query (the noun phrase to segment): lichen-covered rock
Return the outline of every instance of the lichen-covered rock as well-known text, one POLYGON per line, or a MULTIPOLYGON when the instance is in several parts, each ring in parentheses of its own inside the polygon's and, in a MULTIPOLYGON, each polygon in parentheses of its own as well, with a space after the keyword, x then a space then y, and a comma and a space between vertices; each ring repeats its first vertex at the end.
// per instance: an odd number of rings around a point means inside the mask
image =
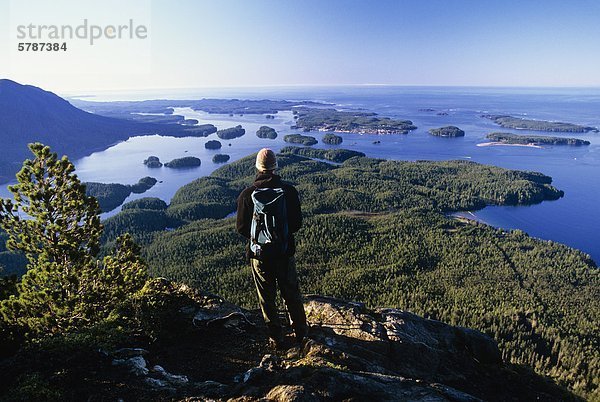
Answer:
POLYGON ((123 366, 128 369, 129 372, 137 376, 146 376, 149 372, 145 359, 141 356, 135 356, 130 358, 124 359, 116 359, 112 361, 112 366, 123 366))
POLYGON ((316 338, 331 348, 339 349, 363 359, 362 363, 390 368, 396 373, 412 377, 433 380, 462 381, 465 377, 465 373, 481 371, 481 364, 500 364, 502 361, 500 352, 495 342, 487 336, 471 329, 452 326, 439 321, 423 318, 409 312, 388 308, 369 311, 361 304, 320 296, 308 296, 305 304, 309 322, 319 328, 316 338), (327 334, 341 335, 335 338, 327 334))
POLYGON ((187 384, 189 381, 188 377, 184 375, 178 375, 172 374, 166 371, 163 367, 159 365, 152 366, 152 373, 160 377, 169 383, 173 385, 179 386, 187 384))
POLYGON ((312 393, 308 393, 303 385, 278 385, 271 389, 266 396, 267 400, 279 402, 317 402, 320 400, 312 393))

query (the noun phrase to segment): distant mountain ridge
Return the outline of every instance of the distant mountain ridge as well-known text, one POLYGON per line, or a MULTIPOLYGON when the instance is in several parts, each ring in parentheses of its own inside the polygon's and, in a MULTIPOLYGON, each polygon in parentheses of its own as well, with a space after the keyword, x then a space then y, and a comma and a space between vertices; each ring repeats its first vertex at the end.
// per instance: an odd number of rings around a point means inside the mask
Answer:
POLYGON ((175 124, 164 124, 144 123, 102 116, 87 112, 77 108, 56 94, 31 85, 23 85, 8 79, 0 79, 0 141, 2 148, 0 155, 0 183, 9 181, 20 167, 24 159, 30 156, 27 144, 31 142, 41 142, 52 147, 59 155, 66 154, 71 160, 79 158, 135 135, 152 134, 160 134, 176 136, 204 136, 216 131, 215 127, 195 126, 186 126, 175 124))

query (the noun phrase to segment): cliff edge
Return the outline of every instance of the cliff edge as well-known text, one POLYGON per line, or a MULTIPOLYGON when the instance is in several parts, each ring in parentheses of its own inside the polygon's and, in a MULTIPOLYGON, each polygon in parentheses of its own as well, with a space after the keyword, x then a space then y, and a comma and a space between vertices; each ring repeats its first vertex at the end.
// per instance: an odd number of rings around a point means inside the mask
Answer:
POLYGON ((9 390, 1 399, 12 400, 18 391, 36 392, 47 400, 152 400, 285 401, 358 400, 381 401, 567 400, 576 398, 559 387, 523 368, 504 364, 495 341, 476 330, 453 326, 397 309, 368 309, 363 304, 317 295, 306 295, 305 306, 311 328, 309 338, 304 343, 282 351, 269 350, 266 333, 259 312, 245 310, 218 297, 161 279, 152 281, 156 290, 146 307, 155 323, 156 337, 130 335, 117 341, 109 348, 103 343, 99 345, 80 334, 68 342, 51 342, 26 349, 0 362, 4 374, 2 387, 9 390))

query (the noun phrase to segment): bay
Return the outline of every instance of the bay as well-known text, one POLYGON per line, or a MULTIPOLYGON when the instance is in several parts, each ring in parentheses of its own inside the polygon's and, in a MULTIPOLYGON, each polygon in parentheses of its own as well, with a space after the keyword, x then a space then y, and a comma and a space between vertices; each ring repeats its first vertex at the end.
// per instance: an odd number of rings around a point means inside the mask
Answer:
MULTIPOLYGON (((413 120, 418 129, 407 135, 364 135, 343 133, 344 142, 340 147, 362 151, 371 157, 402 160, 439 160, 462 159, 514 169, 538 171, 553 177, 555 186, 566 193, 560 200, 524 207, 488 207, 468 215, 494 226, 509 229, 520 229, 535 237, 560 242, 582 250, 600 262, 600 133, 548 134, 580 138, 592 142, 588 147, 550 146, 540 148, 511 146, 476 146, 487 141, 485 135, 494 131, 542 135, 546 133, 500 128, 490 120, 480 117, 483 113, 502 114, 538 119, 562 121, 600 128, 600 88, 496 88, 355 86, 351 87, 297 87, 202 89, 100 93, 88 100, 194 99, 206 97, 252 99, 314 100, 334 103, 336 108, 363 109, 386 116, 413 120), (465 138, 442 138, 429 135, 427 129, 455 124, 466 132, 465 138)), ((289 127, 294 124, 291 112, 278 112, 273 120, 261 115, 215 115, 180 107, 175 113, 223 128, 241 124, 246 130, 246 136, 231 140, 220 140, 224 147, 220 150, 205 150, 204 142, 217 138, 215 134, 205 138, 178 138, 155 136, 135 137, 76 161, 77 173, 83 181, 112 182, 133 184, 146 175, 157 178, 160 182, 146 193, 132 195, 127 200, 145 197, 159 197, 168 202, 179 187, 199 177, 208 175, 221 165, 212 162, 212 155, 225 152, 234 161, 267 145, 276 151, 287 145, 283 140, 283 135, 298 132, 289 127), (151 155, 158 156, 163 163, 184 156, 197 156, 203 161, 201 167, 190 169, 149 169, 141 162, 151 155), (256 138, 255 132, 263 124, 277 129, 279 136, 274 140, 256 138)), ((0 198, 9 195, 5 185, 0 190, 0 198)), ((118 212, 118 208, 103 215, 104 219, 118 212)), ((336 148, 320 142, 317 148, 336 148)), ((309 133, 320 140, 325 133, 309 133)))

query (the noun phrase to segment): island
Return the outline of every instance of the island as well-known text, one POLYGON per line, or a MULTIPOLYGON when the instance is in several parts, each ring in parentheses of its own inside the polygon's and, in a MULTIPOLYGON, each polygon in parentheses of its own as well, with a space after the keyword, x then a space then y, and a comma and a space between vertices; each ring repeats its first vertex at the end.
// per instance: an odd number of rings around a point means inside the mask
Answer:
POLYGON ((353 157, 366 157, 364 153, 352 150, 342 149, 330 149, 326 150, 324 149, 308 148, 292 146, 288 146, 281 149, 280 153, 286 155, 290 154, 319 159, 326 160, 338 163, 342 163, 353 157))
POLYGON ((589 132, 599 132, 598 128, 595 127, 585 126, 569 123, 538 120, 519 118, 506 115, 493 115, 488 114, 480 116, 489 119, 502 127, 507 128, 523 130, 558 132, 582 133, 589 132))
POLYGON ((230 157, 230 155, 224 154, 215 154, 212 159, 213 163, 225 163, 229 161, 230 157))
POLYGON ((371 134, 407 134, 408 132, 417 128, 410 120, 398 120, 385 117, 379 117, 376 113, 357 111, 339 111, 335 109, 320 109, 314 108, 298 107, 292 111, 297 117, 296 124, 291 128, 300 128, 306 131, 330 131, 350 133, 371 134))
POLYGON ((307 146, 309 146, 317 144, 318 142, 315 137, 298 134, 290 134, 284 136, 284 141, 290 143, 301 144, 307 146))
POLYGON ((157 181, 155 178, 149 177, 144 177, 138 181, 138 183, 131 185, 127 185, 116 183, 104 183, 90 182, 84 183, 86 187, 86 195, 95 197, 98 201, 100 208, 102 212, 108 212, 114 209, 123 203, 126 198, 132 193, 143 193, 155 185, 157 181))
POLYGON ((276 130, 270 127, 266 126, 261 126, 257 131, 256 133, 257 137, 261 138, 270 139, 275 139, 277 138, 277 134, 276 130))
POLYGON ((185 168, 196 167, 201 165, 201 161, 200 159, 195 157, 188 156, 186 157, 178 158, 164 164, 165 167, 174 168, 178 169, 181 168, 185 168))
POLYGON ((217 131, 217 136, 222 139, 227 140, 237 138, 242 136, 245 134, 245 130, 241 125, 237 125, 237 126, 220 130, 217 131))
POLYGON ((181 121, 180 124, 185 125, 196 125, 200 122, 196 119, 185 119, 181 121))
POLYGON ((431 135, 443 137, 461 137, 465 136, 465 132, 459 128, 455 126, 445 126, 445 127, 430 129, 428 131, 431 135))
POLYGON ((163 166, 163 164, 162 164, 157 156, 150 156, 146 159, 145 159, 143 163, 149 168, 159 168, 163 166))
POLYGON ((496 132, 487 135, 486 138, 502 144, 539 145, 561 145, 584 146, 590 145, 590 142, 585 140, 574 138, 570 138, 547 136, 539 136, 531 135, 523 136, 510 133, 496 132))
POLYGON ((217 140, 208 140, 204 145, 206 149, 210 149, 214 150, 216 149, 220 149, 222 146, 221 142, 217 140))
POLYGON ((331 133, 330 133, 323 135, 322 141, 323 143, 331 145, 338 145, 342 143, 343 141, 342 137, 331 133))

